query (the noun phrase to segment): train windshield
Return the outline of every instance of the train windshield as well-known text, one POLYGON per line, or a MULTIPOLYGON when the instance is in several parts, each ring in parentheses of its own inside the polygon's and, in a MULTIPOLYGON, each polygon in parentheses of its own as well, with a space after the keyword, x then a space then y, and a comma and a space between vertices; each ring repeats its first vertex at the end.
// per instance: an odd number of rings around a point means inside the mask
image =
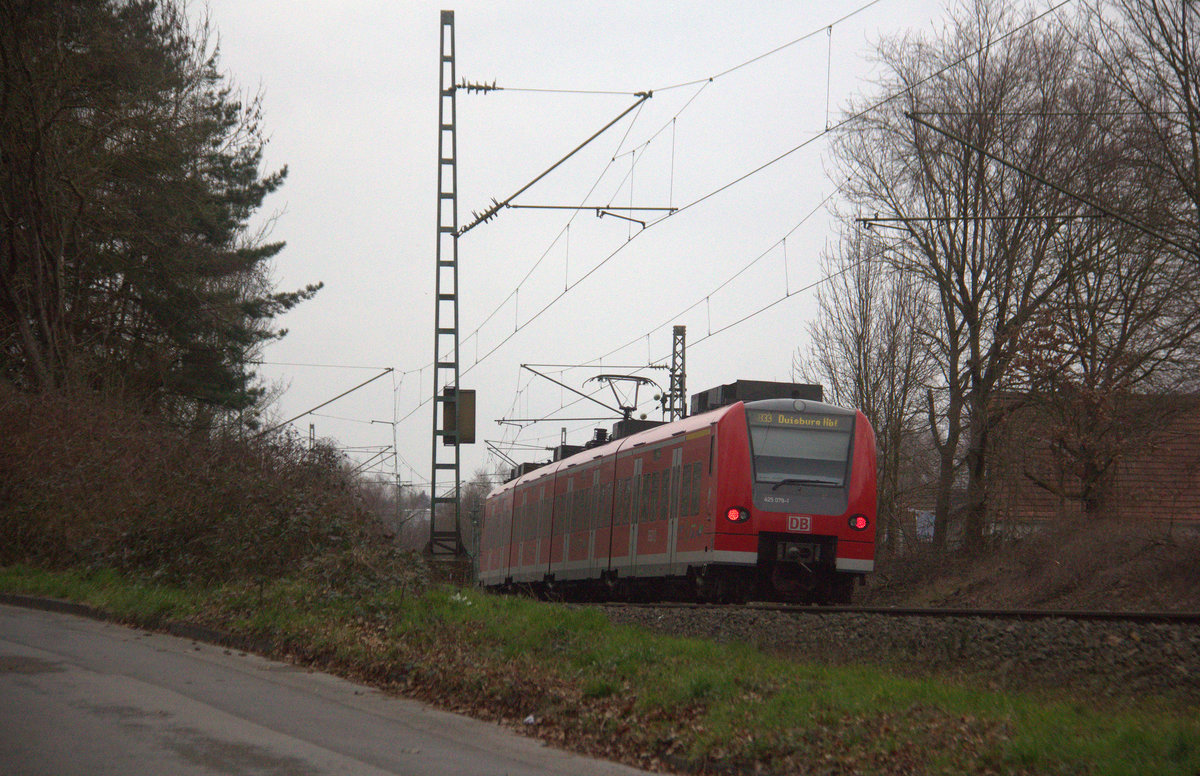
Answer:
POLYGON ((853 426, 853 416, 815 416, 773 411, 748 413, 756 481, 764 483, 844 487, 853 426))

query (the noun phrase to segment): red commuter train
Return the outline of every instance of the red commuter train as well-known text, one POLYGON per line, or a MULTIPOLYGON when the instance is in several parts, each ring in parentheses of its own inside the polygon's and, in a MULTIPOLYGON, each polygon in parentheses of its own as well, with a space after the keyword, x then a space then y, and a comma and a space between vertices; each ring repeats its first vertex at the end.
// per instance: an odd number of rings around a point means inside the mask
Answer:
POLYGON ((479 583, 493 589, 522 589, 569 598, 677 599, 711 601, 779 600, 824 603, 848 603, 854 583, 873 570, 876 508, 876 458, 874 430, 861 412, 807 400, 773 399, 729 405, 602 444, 546 465, 495 489, 486 500, 479 550, 479 583))

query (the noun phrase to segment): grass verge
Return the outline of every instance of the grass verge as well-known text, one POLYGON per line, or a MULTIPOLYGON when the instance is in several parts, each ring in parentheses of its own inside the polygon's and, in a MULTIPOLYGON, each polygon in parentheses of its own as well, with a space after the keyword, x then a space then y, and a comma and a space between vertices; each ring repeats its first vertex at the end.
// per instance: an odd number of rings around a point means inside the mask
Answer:
POLYGON ((56 597, 93 606, 134 625, 188 622, 273 646, 273 656, 325 669, 457 711, 493 720, 567 748, 655 769, 715 773, 926 774, 1195 774, 1200 772, 1200 720, 1194 715, 1054 701, 1019 693, 983 691, 935 678, 899 677, 878 667, 819 667, 768 656, 750 647, 667 637, 613 624, 596 611, 486 595, 450 587, 345 594, 293 578, 256 586, 181 588, 130 581, 109 572, 46 572, 23 566, 0 567, 0 591, 56 597))

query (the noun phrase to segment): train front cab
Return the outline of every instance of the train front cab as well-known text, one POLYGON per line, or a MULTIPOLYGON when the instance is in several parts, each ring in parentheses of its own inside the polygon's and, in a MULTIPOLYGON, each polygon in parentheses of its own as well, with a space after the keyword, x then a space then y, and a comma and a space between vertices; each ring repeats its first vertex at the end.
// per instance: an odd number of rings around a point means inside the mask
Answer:
POLYGON ((703 571, 711 579, 740 588, 734 597, 757 597, 806 602, 848 602, 855 581, 873 569, 876 507, 874 432, 862 413, 816 402, 785 399, 735 405, 718 423, 717 489, 713 563, 703 571))

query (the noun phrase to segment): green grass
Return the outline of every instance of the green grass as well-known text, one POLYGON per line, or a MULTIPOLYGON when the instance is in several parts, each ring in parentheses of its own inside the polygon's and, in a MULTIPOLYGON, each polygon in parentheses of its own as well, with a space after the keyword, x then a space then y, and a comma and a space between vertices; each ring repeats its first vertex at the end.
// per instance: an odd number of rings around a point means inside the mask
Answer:
POLYGON ((195 593, 160 585, 127 580, 110 571, 85 572, 73 570, 57 572, 47 572, 22 566, 0 567, 0 591, 17 592, 66 600, 91 606, 120 618, 136 618, 143 621, 185 617, 191 613, 198 600, 195 593))
POLYGON ((820 772, 875 773, 1187 774, 1200 774, 1200 721, 1195 710, 1172 705, 1110 708, 1089 699, 1057 700, 1022 693, 987 691, 938 677, 902 677, 875 665, 836 667, 806 664, 767 655, 750 646, 661 636, 635 628, 613 626, 599 612, 437 586, 418 594, 385 593, 364 598, 318 589, 299 579, 282 580, 263 586, 196 591, 128 581, 109 573, 47 572, 14 566, 0 569, 0 589, 81 601, 133 622, 188 620, 276 643, 281 653, 444 705, 511 722, 533 715, 540 722, 532 731, 546 739, 648 766, 669 757, 678 765, 718 764, 752 771, 756 762, 783 774, 812 766, 820 772))

